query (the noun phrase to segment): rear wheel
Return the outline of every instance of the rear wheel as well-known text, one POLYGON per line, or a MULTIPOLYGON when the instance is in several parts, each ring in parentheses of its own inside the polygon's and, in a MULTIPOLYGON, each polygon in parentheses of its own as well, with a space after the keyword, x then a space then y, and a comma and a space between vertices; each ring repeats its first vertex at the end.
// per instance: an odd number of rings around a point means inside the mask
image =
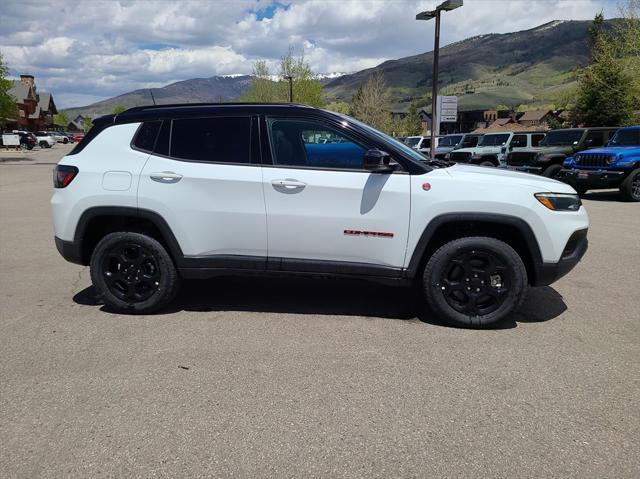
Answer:
POLYGON ((497 324, 519 307, 524 299, 527 285, 527 273, 521 258, 509 245, 497 239, 485 237, 469 237, 454 240, 439 248, 428 261, 423 276, 423 287, 428 305, 439 316, 450 324, 466 327, 485 327, 497 324))
POLYGON ((542 173, 542 176, 549 177, 547 178, 557 179, 560 171, 562 169, 562 165, 556 164, 548 166, 542 173))
POLYGON ((480 166, 487 166, 491 167, 495 166, 493 162, 487 160, 480 162, 480 166))
POLYGON ((636 202, 640 201, 640 168, 639 168, 632 171, 625 179, 622 183, 620 187, 620 191, 623 196, 626 200, 636 202))
POLYGON ((179 287, 179 277, 170 256, 162 245, 156 240, 144 234, 125 232, 107 234, 97 245, 92 255, 90 265, 92 282, 98 293, 106 305, 117 312, 142 314, 156 311, 167 305, 175 296, 179 287))
POLYGON ((39 145, 41 148, 45 148, 49 146, 47 142, 45 141, 41 141, 40 140, 39 145))

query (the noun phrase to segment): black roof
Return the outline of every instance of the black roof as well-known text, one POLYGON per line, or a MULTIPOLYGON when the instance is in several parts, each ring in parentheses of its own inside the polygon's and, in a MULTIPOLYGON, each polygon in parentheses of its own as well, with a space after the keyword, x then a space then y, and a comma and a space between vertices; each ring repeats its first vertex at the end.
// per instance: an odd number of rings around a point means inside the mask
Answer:
POLYGON ((126 123, 158 119, 188 117, 212 114, 218 114, 223 111, 227 114, 251 113, 260 114, 272 114, 280 112, 308 112, 312 110, 320 113, 323 111, 306 105, 292 103, 187 103, 183 104, 175 104, 140 106, 131 108, 117 115, 106 115, 97 119, 96 122, 103 123, 126 123))

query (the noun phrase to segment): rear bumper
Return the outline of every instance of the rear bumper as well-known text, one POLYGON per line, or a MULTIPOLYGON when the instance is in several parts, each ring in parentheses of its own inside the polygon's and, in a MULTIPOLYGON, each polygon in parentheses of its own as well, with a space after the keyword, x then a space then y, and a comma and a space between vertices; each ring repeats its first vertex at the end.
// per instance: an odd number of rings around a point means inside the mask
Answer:
POLYGON ((563 168, 558 175, 558 179, 567 183, 592 188, 599 188, 616 187, 623 181, 628 172, 620 171, 596 170, 573 169, 563 168))
POLYGON ((582 258, 588 249, 587 229, 575 231, 569 239, 560 260, 556 263, 540 263, 535 265, 535 280, 531 286, 545 286, 553 283, 564 276, 572 270, 582 258))
POLYGON ((58 251, 64 259, 72 263, 84 265, 82 258, 82 250, 81 245, 75 242, 67 241, 61 239, 57 237, 54 237, 56 247, 58 251))

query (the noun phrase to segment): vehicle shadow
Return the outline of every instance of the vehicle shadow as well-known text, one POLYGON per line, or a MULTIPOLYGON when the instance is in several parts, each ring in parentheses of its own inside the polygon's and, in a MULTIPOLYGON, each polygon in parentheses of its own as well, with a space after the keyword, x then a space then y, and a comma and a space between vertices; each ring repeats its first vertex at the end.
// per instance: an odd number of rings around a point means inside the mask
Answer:
MULTIPOLYGON (((391 287, 364 281, 344 279, 302 278, 252 278, 235 277, 184 282, 180 293, 172 305, 155 314, 162 315, 185 311, 240 311, 297 314, 358 316, 402 320, 419 320, 425 323, 446 327, 450 327, 425 307, 420 289, 416 287, 391 287)), ((567 309, 561 295, 551 287, 529 288, 527 299, 519 311, 493 329, 507 329, 516 327, 519 322, 526 323, 543 322, 556 318, 567 309)), ((74 302, 82 305, 101 306, 101 311, 110 312, 96 297, 94 287, 88 287, 73 296, 74 302)))

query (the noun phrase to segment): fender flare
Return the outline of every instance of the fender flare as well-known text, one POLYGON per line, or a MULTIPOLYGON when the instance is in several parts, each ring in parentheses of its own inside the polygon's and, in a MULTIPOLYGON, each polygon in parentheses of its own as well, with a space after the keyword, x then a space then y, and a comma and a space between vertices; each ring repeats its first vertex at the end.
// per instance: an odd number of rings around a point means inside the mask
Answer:
POLYGON ((507 225, 516 228, 524 239, 532 259, 534 266, 542 264, 542 257, 537 240, 530 225, 521 218, 513 216, 500 214, 468 212, 469 213, 448 213, 437 216, 430 221, 425 228, 413 252, 406 271, 407 278, 415 278, 419 269, 430 242, 437 230, 442 226, 448 223, 461 222, 473 222, 496 223, 507 225))
POLYGON ((98 217, 130 217, 146 219, 152 223, 159 231, 162 237, 169 249, 171 256, 175 259, 182 258, 183 254, 179 244, 174 235, 170 227, 162 216, 153 211, 134 207, 112 206, 91 207, 83 212, 78 221, 74 235, 74 243, 81 248, 85 235, 87 227, 91 220, 98 217))

